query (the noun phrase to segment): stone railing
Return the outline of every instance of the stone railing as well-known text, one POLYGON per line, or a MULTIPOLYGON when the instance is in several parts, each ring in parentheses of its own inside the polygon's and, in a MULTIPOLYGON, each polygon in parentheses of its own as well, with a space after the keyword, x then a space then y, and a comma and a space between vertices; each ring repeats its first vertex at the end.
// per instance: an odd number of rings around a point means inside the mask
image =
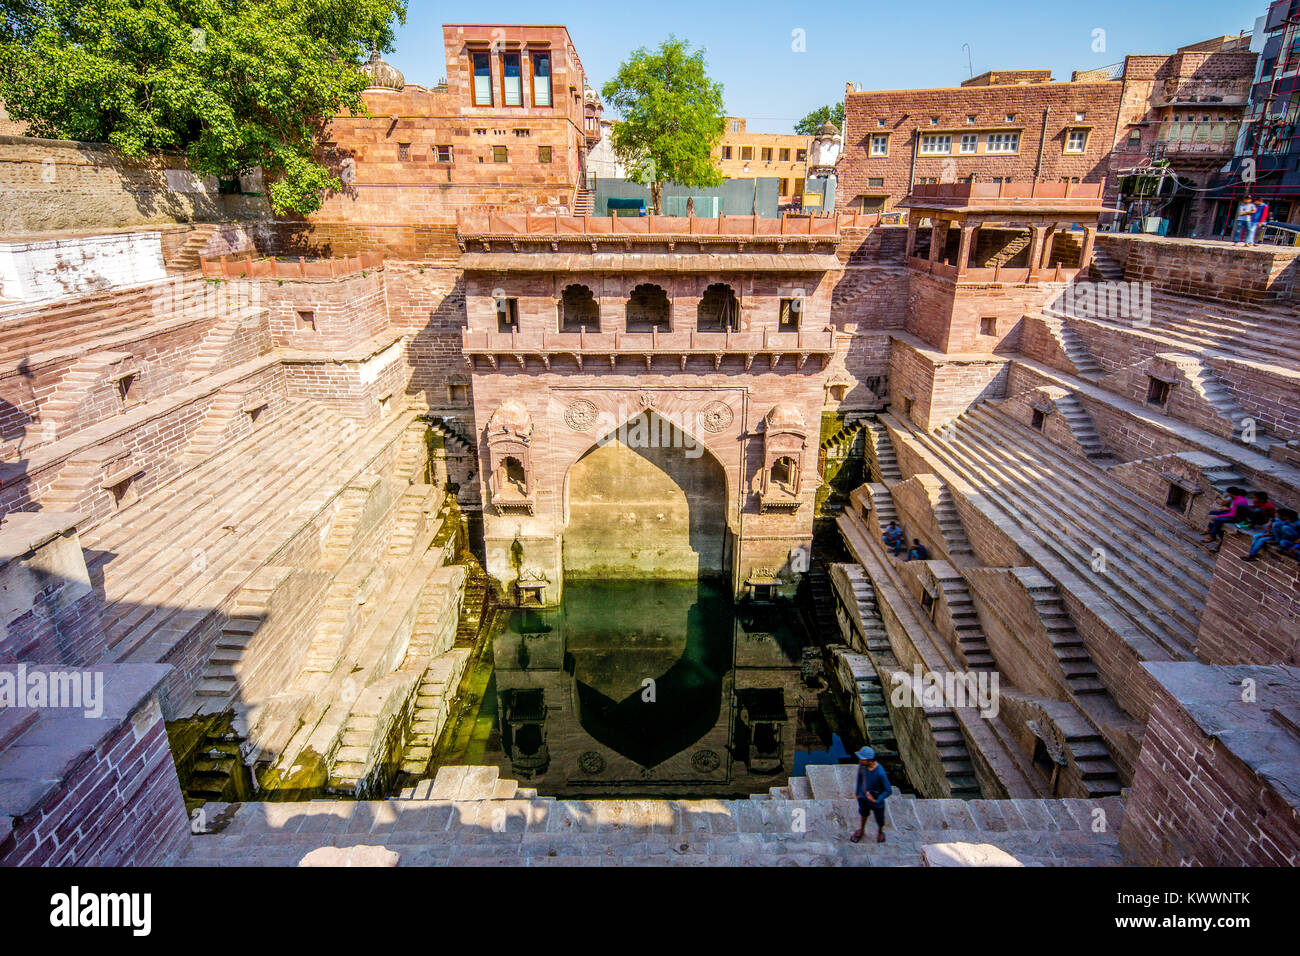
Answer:
POLYGON ((716 353, 819 354, 834 351, 834 330, 789 332, 702 332, 694 331, 634 333, 620 332, 493 332, 465 329, 463 333, 463 350, 467 353, 575 354, 579 355, 716 353))
POLYGON ((375 253, 365 253, 360 255, 325 259, 286 259, 245 257, 232 259, 223 256, 215 260, 200 258, 202 273, 205 278, 262 278, 295 279, 340 278, 358 274, 383 266, 383 256, 375 253))
POLYGON ((459 214, 457 228, 461 237, 512 238, 527 236, 566 239, 613 237, 623 238, 648 237, 713 237, 788 240, 807 238, 835 240, 843 227, 865 227, 877 224, 877 216, 853 213, 821 217, 805 216, 786 216, 779 218, 766 218, 758 216, 676 217, 649 215, 642 217, 584 217, 560 215, 510 214, 491 212, 475 212, 459 214))
POLYGON ((920 207, 936 201, 945 205, 966 203, 984 204, 1006 200, 1021 204, 1027 201, 1048 201, 1056 205, 1063 203, 1085 206, 1100 203, 1105 185, 1104 181, 1095 183, 1003 183, 981 182, 949 183, 915 185, 904 203, 920 207))

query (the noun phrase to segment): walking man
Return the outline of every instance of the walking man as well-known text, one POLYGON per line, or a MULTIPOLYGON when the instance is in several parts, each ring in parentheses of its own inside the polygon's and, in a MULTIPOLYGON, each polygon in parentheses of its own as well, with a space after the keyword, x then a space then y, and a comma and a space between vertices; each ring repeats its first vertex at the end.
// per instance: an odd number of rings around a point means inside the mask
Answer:
POLYGON ((1233 236, 1233 245, 1243 242, 1248 245, 1253 243, 1255 232, 1257 225, 1256 221, 1257 207, 1251 198, 1246 198, 1238 207, 1236 221, 1233 236))
POLYGON ((858 843, 863 838, 868 816, 874 815, 877 827, 877 843, 885 843, 885 802, 892 792, 892 788, 885 772, 876 759, 874 750, 870 746, 865 746, 855 754, 859 760, 856 789, 861 821, 858 829, 850 838, 852 843, 858 843))

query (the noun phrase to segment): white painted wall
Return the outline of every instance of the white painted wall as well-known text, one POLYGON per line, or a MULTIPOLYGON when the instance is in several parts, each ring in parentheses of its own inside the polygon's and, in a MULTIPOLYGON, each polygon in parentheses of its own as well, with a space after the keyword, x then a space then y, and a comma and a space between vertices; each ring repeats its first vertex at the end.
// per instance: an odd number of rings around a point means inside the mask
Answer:
POLYGON ((156 280, 166 277, 159 231, 148 231, 41 241, 0 243, 0 299, 39 302, 156 280))

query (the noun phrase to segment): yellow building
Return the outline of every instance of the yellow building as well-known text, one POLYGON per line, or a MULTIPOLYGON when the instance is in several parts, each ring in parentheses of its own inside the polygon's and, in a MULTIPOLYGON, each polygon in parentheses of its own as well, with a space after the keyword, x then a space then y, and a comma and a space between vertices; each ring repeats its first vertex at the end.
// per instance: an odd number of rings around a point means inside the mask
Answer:
POLYGON ((802 204, 811 137, 791 134, 746 133, 746 120, 742 118, 726 117, 723 138, 714 152, 723 175, 733 179, 753 179, 763 177, 774 177, 780 179, 780 203, 785 204, 797 198, 802 204))

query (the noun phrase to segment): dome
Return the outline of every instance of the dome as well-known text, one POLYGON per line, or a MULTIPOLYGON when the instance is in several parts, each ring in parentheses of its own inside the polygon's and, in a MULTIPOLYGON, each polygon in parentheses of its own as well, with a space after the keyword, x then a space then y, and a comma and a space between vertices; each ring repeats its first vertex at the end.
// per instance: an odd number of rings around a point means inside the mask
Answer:
POLYGON ((818 129, 818 136, 840 136, 840 131, 835 125, 828 121, 818 129))
POLYGON ((361 71, 369 78, 367 89, 388 89, 396 91, 402 90, 405 84, 403 74, 382 59, 377 50, 372 50, 369 60, 361 66, 361 71))
POLYGON ((519 400, 511 398, 502 402, 490 416, 487 427, 489 439, 507 434, 526 439, 531 433, 532 429, 531 417, 524 405, 519 400))
POLYGON ((586 87, 584 90, 584 101, 589 104, 600 106, 601 102, 599 94, 592 87, 586 87))
POLYGON ((793 431, 801 433, 806 432, 806 426, 802 415, 796 407, 789 405, 777 405, 770 410, 766 417, 767 430, 772 431, 793 431))

